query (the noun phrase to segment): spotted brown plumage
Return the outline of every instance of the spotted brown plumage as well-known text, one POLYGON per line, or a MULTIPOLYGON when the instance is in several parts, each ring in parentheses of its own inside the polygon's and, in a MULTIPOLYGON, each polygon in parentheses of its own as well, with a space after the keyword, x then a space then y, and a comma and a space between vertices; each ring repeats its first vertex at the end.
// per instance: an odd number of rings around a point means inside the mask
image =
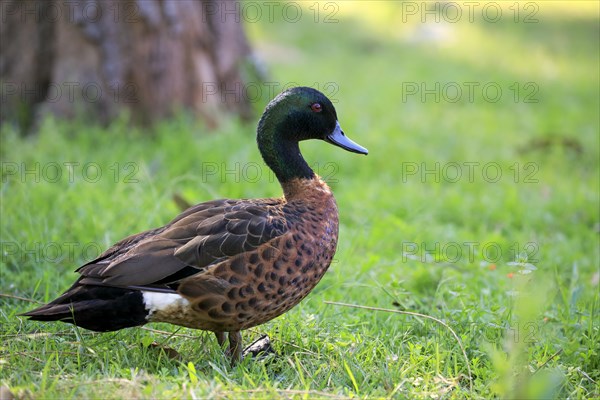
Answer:
POLYGON ((229 333, 229 352, 235 362, 241 357, 241 331, 271 320, 295 306, 316 286, 328 268, 335 253, 338 236, 338 209, 330 188, 310 168, 300 154, 298 142, 307 139, 321 139, 353 152, 367 154, 366 150, 345 137, 338 122, 335 108, 323 94, 313 89, 301 87, 284 91, 269 103, 258 125, 257 143, 265 163, 273 170, 283 189, 284 197, 271 199, 215 200, 199 204, 188 209, 165 226, 130 236, 118 242, 97 258, 77 269, 80 277, 64 294, 50 303, 24 314, 34 320, 48 321, 59 320, 97 331, 110 331, 152 322, 163 322, 215 332, 219 345, 225 342, 225 333, 229 333))

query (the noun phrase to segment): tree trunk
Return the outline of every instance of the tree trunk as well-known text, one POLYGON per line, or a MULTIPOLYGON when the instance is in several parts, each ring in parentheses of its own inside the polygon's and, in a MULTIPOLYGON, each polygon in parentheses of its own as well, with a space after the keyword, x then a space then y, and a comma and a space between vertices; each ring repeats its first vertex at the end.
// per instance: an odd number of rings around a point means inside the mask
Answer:
POLYGON ((2 100, 0 120, 18 120, 27 126, 42 113, 48 111, 62 117, 71 117, 83 113, 106 123, 126 108, 135 121, 146 123, 164 117, 181 108, 191 110, 212 124, 215 111, 228 110, 249 118, 252 110, 243 94, 242 67, 251 52, 241 24, 238 1, 204 0, 9 0, 0 2, 0 77, 2 100))

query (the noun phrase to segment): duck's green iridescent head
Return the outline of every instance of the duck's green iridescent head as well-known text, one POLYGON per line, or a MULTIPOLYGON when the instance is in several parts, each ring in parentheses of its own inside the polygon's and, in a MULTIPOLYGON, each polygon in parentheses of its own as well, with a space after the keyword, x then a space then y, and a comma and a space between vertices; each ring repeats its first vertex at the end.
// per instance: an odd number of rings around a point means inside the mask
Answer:
POLYGON ((309 179, 314 177, 314 173, 306 163, 300 154, 298 142, 303 140, 314 139, 321 139, 349 151, 361 154, 368 154, 367 149, 353 142, 345 136, 337 119, 336 111, 330 100, 322 93, 317 90, 307 87, 295 87, 282 92, 268 104, 259 122, 257 132, 257 140, 260 152, 266 164, 274 171, 281 183, 294 178, 304 178, 309 179))

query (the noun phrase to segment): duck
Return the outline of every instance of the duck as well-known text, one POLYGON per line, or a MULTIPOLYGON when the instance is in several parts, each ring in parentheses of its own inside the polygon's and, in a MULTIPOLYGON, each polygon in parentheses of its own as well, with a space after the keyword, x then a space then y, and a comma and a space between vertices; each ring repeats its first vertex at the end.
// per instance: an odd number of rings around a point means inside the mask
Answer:
POLYGON ((265 164, 274 172, 284 194, 278 198, 213 200, 190 207, 164 226, 139 233, 122 239, 96 258, 77 269, 78 277, 71 287, 51 302, 21 315, 37 321, 60 321, 98 332, 109 332, 153 322, 163 322, 194 329, 212 331, 234 364, 242 359, 242 331, 270 321, 291 309, 309 294, 329 268, 337 248, 339 220, 337 204, 330 188, 309 166, 300 152, 299 142, 314 139, 322 140, 350 152, 367 155, 368 150, 349 139, 341 128, 334 105, 322 92, 309 87, 294 87, 282 92, 268 103, 258 123, 256 141, 265 164))

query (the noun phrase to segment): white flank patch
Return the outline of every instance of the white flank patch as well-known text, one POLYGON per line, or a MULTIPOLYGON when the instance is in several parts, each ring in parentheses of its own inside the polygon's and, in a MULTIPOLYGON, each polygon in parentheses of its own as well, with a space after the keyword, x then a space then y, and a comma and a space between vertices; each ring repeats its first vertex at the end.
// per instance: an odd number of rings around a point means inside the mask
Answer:
POLYGON ((149 313, 148 317, 157 312, 173 312, 175 313, 180 312, 189 306, 188 300, 175 293, 164 293, 158 292, 142 291, 145 308, 147 309, 149 313))

